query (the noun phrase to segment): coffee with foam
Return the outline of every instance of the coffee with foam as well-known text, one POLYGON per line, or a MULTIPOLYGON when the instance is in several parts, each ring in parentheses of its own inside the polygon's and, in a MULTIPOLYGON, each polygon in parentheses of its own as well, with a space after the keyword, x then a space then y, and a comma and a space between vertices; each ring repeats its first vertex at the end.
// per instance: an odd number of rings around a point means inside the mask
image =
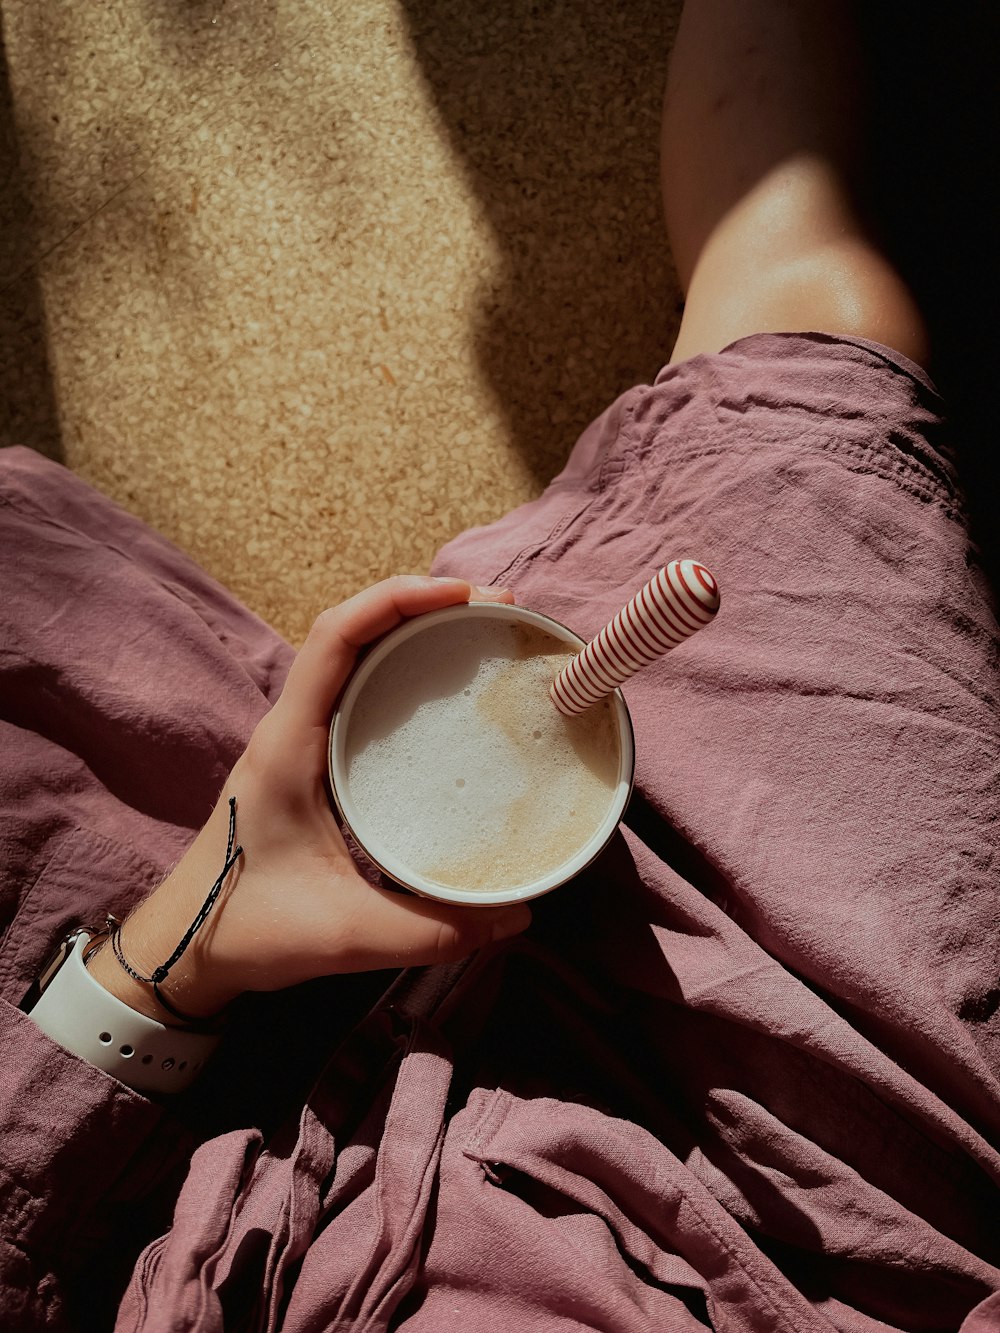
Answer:
POLYGON ((405 866, 431 884, 473 891, 515 890, 536 883, 573 859, 602 827, 619 795, 621 760, 619 725, 611 700, 604 700, 574 718, 562 715, 548 698, 551 681, 572 655, 569 645, 532 623, 471 615, 416 632, 377 663, 352 702, 343 753, 352 832, 379 863, 405 866))

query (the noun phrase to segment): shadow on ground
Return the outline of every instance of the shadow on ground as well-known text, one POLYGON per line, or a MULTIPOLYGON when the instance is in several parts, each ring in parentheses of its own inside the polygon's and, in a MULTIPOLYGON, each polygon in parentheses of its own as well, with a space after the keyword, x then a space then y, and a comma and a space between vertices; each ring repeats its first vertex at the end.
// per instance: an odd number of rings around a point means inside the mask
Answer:
POLYGON ((20 156, 3 32, 3 21, 0 15, 0 445, 24 444, 57 460, 63 459, 56 401, 49 363, 44 310, 35 267, 30 186, 20 156))
POLYGON ((502 6, 471 6, 463 0, 401 0, 416 56, 455 154, 495 232, 504 263, 500 281, 479 291, 476 337, 479 361, 514 440, 540 483, 557 472, 581 428, 628 386, 652 378, 670 355, 682 302, 667 247, 659 196, 658 149, 660 112, 668 54, 681 7, 679 1, 632 0, 619 6, 588 0, 543 5, 525 0, 502 6))

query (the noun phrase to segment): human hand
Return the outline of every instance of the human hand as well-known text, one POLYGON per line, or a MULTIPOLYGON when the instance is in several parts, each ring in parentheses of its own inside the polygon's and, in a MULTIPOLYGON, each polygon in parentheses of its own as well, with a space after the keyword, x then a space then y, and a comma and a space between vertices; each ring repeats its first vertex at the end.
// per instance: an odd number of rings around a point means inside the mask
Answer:
MULTIPOLYGON (((245 990, 271 991, 326 974, 446 962, 525 929, 532 916, 527 906, 457 907, 372 886, 360 875, 339 831, 325 788, 329 726, 335 703, 353 669, 359 650, 407 618, 470 599, 512 601, 510 594, 478 589, 461 580, 402 576, 376 585, 320 615, 292 666, 282 696, 257 727, 232 772, 211 817, 175 870, 131 915, 122 930, 122 950, 133 968, 147 976, 170 956, 196 916, 224 863, 229 821, 228 797, 236 796, 237 841, 245 850, 206 921, 160 987, 172 1003, 195 1018, 215 1014, 245 990)), ((148 986, 130 979, 106 947, 90 960, 89 968, 98 981, 127 1004, 162 1021, 171 1021, 148 986)))

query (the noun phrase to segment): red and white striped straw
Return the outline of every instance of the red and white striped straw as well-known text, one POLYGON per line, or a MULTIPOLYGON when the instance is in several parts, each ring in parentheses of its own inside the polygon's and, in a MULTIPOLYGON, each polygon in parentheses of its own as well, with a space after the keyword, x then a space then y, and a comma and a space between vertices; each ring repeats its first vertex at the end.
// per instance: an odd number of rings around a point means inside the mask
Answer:
POLYGON ((549 693, 557 708, 566 715, 580 713, 636 673, 713 620, 720 603, 718 584, 709 570, 698 562, 688 559, 672 561, 638 592, 601 632, 557 674, 549 693))

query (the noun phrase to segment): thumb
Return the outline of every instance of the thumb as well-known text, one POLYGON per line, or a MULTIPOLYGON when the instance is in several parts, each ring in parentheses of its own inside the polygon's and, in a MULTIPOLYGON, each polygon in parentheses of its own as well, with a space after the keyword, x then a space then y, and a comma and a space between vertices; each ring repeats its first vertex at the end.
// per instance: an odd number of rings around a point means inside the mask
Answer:
POLYGON ((531 909, 524 903, 495 907, 453 906, 366 886, 371 896, 363 911, 362 928, 355 938, 340 942, 337 972, 348 972, 382 968, 430 965, 458 960, 480 948, 525 931, 532 919, 531 909))

